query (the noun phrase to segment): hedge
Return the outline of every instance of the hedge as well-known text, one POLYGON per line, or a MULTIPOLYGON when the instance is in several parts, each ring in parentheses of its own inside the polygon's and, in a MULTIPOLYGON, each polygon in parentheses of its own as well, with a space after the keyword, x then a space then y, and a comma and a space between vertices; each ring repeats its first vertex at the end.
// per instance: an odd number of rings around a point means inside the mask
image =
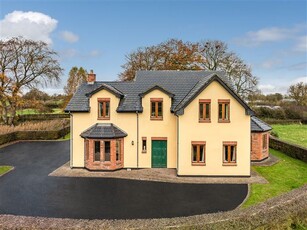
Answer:
POLYGON ((61 113, 63 114, 34 114, 18 115, 17 117, 17 121, 20 122, 28 121, 39 120, 48 120, 57 119, 70 118, 70 115, 66 113, 61 113))
POLYGON ((272 148, 276 150, 278 150, 293 158, 294 158, 307 162, 307 148, 302 147, 297 145, 288 143, 277 138, 272 136, 270 136, 270 140, 269 144, 270 148, 272 148))
POLYGON ((50 131, 16 131, 11 133, 5 134, 0 135, 0 145, 6 144, 6 143, 19 140, 54 140, 63 137, 70 132, 70 128, 69 126, 64 128, 63 129, 50 131))

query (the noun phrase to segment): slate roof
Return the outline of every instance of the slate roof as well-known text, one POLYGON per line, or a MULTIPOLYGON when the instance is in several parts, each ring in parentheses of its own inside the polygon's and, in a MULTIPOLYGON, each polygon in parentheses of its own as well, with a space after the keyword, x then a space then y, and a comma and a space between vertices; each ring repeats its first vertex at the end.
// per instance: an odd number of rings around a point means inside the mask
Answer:
POLYGON ((253 114, 253 111, 248 106, 238 95, 234 93, 232 84, 224 73, 219 71, 171 71, 139 71, 137 72, 135 81, 129 82, 104 82, 98 81, 91 85, 86 83, 81 85, 65 109, 66 112, 87 112, 90 110, 89 105, 89 99, 92 94, 103 88, 112 92, 117 96, 121 98, 116 112, 142 112, 143 110, 141 100, 141 96, 145 94, 153 88, 159 88, 164 90, 172 99, 172 104, 171 111, 177 114, 183 114, 184 109, 195 96, 213 80, 219 80, 230 93, 234 95, 237 100, 244 106, 248 114, 253 114))
POLYGON ((127 135, 127 133, 122 130, 115 125, 111 123, 97 123, 95 124, 86 130, 82 132, 80 136, 84 138, 90 138, 105 139, 109 139, 126 137, 127 135))
POLYGON ((254 116, 252 116, 251 119, 251 132, 264 132, 268 131, 272 129, 272 127, 260 119, 254 116))

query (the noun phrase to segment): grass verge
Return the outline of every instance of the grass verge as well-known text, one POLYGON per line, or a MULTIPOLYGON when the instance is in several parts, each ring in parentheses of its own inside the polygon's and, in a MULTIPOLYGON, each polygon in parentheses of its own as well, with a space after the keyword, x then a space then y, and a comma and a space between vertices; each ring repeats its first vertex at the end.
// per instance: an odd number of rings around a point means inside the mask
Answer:
POLYGON ((70 133, 66 134, 64 137, 57 139, 60 140, 70 140, 70 133))
POLYGON ((294 144, 296 144, 307 148, 307 125, 294 124, 284 125, 278 124, 274 124, 276 125, 272 125, 273 129, 278 135, 281 140, 284 140, 294 144))
POLYGON ((0 166, 0 176, 6 173, 12 169, 14 167, 10 166, 0 166))
POLYGON ((242 207, 248 207, 255 204, 262 202, 272 197, 288 192, 293 189, 298 188, 307 183, 307 164, 304 162, 290 157, 276 150, 270 149, 270 153, 279 158, 280 158, 280 162, 272 166, 254 166, 251 168, 268 180, 269 184, 252 184, 249 197, 242 207))

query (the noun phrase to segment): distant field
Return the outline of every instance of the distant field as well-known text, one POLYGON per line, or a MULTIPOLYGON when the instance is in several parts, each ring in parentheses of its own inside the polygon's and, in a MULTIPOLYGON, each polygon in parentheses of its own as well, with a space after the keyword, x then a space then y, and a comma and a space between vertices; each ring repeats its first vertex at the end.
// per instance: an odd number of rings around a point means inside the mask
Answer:
POLYGON ((307 147, 307 125, 292 124, 286 125, 274 124, 276 125, 270 125, 273 127, 273 131, 277 133, 280 139, 299 145, 304 146, 302 147, 307 147))
MULTIPOLYGON (((25 109, 21 110, 18 110, 17 113, 19 115, 24 115, 35 114, 39 114, 39 112, 37 110, 33 109, 25 109)), ((51 113, 56 114, 63 113, 63 110, 58 108, 57 109, 53 109, 53 112, 51 113)))

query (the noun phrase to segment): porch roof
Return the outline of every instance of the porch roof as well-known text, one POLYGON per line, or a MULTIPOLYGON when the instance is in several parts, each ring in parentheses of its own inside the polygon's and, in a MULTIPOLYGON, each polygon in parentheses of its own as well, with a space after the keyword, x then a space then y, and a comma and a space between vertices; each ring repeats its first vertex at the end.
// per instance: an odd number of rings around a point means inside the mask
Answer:
POLYGON ((83 138, 100 139, 109 139, 126 137, 127 135, 127 133, 122 130, 112 123, 96 123, 94 125, 82 132, 80 136, 83 138))

